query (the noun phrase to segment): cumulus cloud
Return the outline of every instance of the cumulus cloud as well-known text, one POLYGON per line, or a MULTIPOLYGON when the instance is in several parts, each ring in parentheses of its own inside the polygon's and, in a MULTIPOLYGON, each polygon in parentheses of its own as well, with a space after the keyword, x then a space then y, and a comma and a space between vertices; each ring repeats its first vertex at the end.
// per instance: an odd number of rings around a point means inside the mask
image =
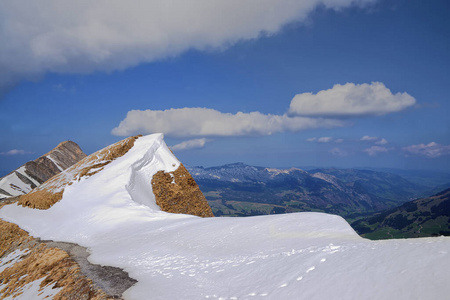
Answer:
POLYGON ((319 91, 317 94, 309 93, 298 94, 292 99, 289 110, 290 115, 306 116, 343 117, 354 117, 372 115, 382 115, 400 111, 415 104, 416 99, 405 92, 393 94, 382 82, 373 82, 370 84, 359 84, 349 83, 342 85, 338 84, 334 85, 331 89, 319 91))
POLYGON ((385 147, 377 146, 373 146, 364 150, 363 151, 367 153, 368 153, 369 156, 375 156, 379 154, 380 153, 385 153, 389 151, 389 149, 385 147))
POLYGON ((15 149, 11 149, 13 150, 10 150, 6 152, 0 152, 0 155, 10 156, 17 155, 22 155, 31 154, 34 152, 31 152, 23 150, 15 149))
POLYGON ((132 110, 128 112, 126 118, 120 122, 119 126, 112 130, 112 134, 122 136, 127 136, 138 133, 152 133, 161 132, 168 136, 177 137, 204 136, 236 136, 269 135, 282 132, 296 132, 302 130, 316 128, 330 128, 344 126, 344 122, 338 120, 318 118, 294 117, 289 117, 286 115, 281 115, 263 114, 259 112, 255 112, 247 113, 239 112, 235 114, 221 112, 213 109, 203 108, 185 108, 173 109, 165 110, 132 110))
POLYGON ((423 156, 431 158, 435 158, 446 155, 450 155, 450 145, 443 145, 433 142, 428 143, 430 144, 423 144, 413 145, 406 147, 402 148, 407 154, 412 155, 423 156))
POLYGON ((86 0, 72 1, 67 0, 13 1, 0 1, 0 70, 0 92, 4 91, 24 79, 35 80, 47 72, 70 73, 86 73, 96 71, 120 70, 137 64, 174 56, 190 49, 204 50, 222 48, 229 46, 240 40, 257 38, 263 34, 269 35, 277 33, 286 24, 305 20, 310 12, 320 4, 329 9, 339 10, 352 5, 364 6, 376 0, 305 0, 301 1, 283 0, 223 0, 161 1, 157 0, 139 1, 106 0, 90 1, 86 0))
POLYGON ((173 151, 179 151, 186 150, 203 148, 204 147, 207 140, 205 139, 207 138, 202 138, 198 139, 193 139, 186 141, 184 141, 180 143, 170 147, 173 151))

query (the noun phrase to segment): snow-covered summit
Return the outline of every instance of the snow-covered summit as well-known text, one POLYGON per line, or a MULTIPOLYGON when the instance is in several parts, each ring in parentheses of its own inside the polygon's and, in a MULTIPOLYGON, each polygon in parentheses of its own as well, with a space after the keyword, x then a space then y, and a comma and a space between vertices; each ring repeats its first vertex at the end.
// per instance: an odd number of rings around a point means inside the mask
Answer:
POLYGON ((17 224, 34 236, 43 239, 75 243, 89 248, 91 262, 123 269, 138 282, 123 294, 123 299, 373 299, 444 299, 450 294, 449 261, 450 237, 381 241, 371 241, 360 238, 341 217, 318 213, 301 213, 241 218, 201 218, 191 215, 166 213, 159 208, 151 181, 158 172, 166 172, 165 181, 171 184, 182 178, 169 175, 181 165, 163 142, 162 135, 151 135, 137 139, 129 150, 106 165, 89 177, 79 176, 65 187, 61 200, 44 211, 14 204, 0 208, 0 218, 17 224))

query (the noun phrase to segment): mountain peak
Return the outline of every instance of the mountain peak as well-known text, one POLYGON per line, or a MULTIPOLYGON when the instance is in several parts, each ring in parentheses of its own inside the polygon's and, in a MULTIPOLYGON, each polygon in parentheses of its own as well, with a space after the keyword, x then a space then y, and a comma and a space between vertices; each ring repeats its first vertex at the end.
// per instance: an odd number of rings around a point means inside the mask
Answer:
POLYGON ((46 181, 53 176, 68 168, 87 156, 76 143, 71 141, 66 141, 58 144, 58 146, 35 160, 27 162, 19 168, 13 171, 4 177, 0 179, 0 199, 15 196, 19 196, 29 192, 46 181))
MULTIPOLYGON (((20 198, 19 205, 42 209, 47 209, 63 198, 63 194, 69 186, 71 190, 76 189, 80 185, 87 199, 94 198, 107 200, 103 196, 105 188, 109 194, 115 193, 124 195, 124 200, 130 201, 140 205, 144 205, 156 211, 162 210, 168 212, 190 214, 205 217, 213 217, 212 212, 203 195, 194 180, 164 143, 161 133, 148 136, 135 136, 127 138, 98 151, 86 157, 63 172, 55 176, 29 193, 20 198)), ((71 150, 72 144, 66 143, 49 155, 58 154, 62 148, 71 150)))

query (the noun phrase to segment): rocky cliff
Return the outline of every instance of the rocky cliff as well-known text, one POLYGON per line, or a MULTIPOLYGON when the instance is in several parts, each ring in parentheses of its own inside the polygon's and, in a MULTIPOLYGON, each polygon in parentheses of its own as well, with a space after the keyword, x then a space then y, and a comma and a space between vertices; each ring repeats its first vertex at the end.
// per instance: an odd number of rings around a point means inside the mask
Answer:
POLYGON ((85 157, 86 155, 77 144, 71 141, 66 141, 61 143, 55 148, 46 154, 32 161, 28 162, 19 168, 0 179, 0 199, 26 194, 46 181, 53 176, 68 168, 85 157))

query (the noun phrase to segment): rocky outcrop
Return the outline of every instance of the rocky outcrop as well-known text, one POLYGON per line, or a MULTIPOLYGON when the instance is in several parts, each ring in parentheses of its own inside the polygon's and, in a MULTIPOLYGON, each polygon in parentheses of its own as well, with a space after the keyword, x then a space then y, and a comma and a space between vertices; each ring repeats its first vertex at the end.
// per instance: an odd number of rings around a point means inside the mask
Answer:
POLYGON ((28 235, 28 233, 14 224, 0 220, 0 230, 2 234, 2 240, 0 243, 0 269, 4 269, 0 274, 0 283, 1 281, 0 294, 2 299, 8 297, 15 299, 23 295, 26 290, 30 290, 33 286, 38 292, 38 296, 50 296, 51 299, 95 299, 99 300, 108 299, 113 299, 113 296, 109 296, 105 292, 95 285, 93 281, 81 273, 79 265, 70 257, 68 253, 60 249, 46 245, 28 235))
POLYGON ((153 192, 155 196, 157 205, 164 211, 174 213, 190 214, 202 217, 212 217, 214 216, 210 207, 195 181, 184 166, 182 164, 173 172, 168 172, 160 171, 155 174, 152 179, 152 184, 153 192))
POLYGON ((77 144, 71 141, 66 141, 61 143, 55 148, 46 154, 32 161, 28 162, 13 172, 0 179, 0 199, 15 196, 26 194, 46 181, 55 175, 68 168, 85 157, 86 155, 77 144))

